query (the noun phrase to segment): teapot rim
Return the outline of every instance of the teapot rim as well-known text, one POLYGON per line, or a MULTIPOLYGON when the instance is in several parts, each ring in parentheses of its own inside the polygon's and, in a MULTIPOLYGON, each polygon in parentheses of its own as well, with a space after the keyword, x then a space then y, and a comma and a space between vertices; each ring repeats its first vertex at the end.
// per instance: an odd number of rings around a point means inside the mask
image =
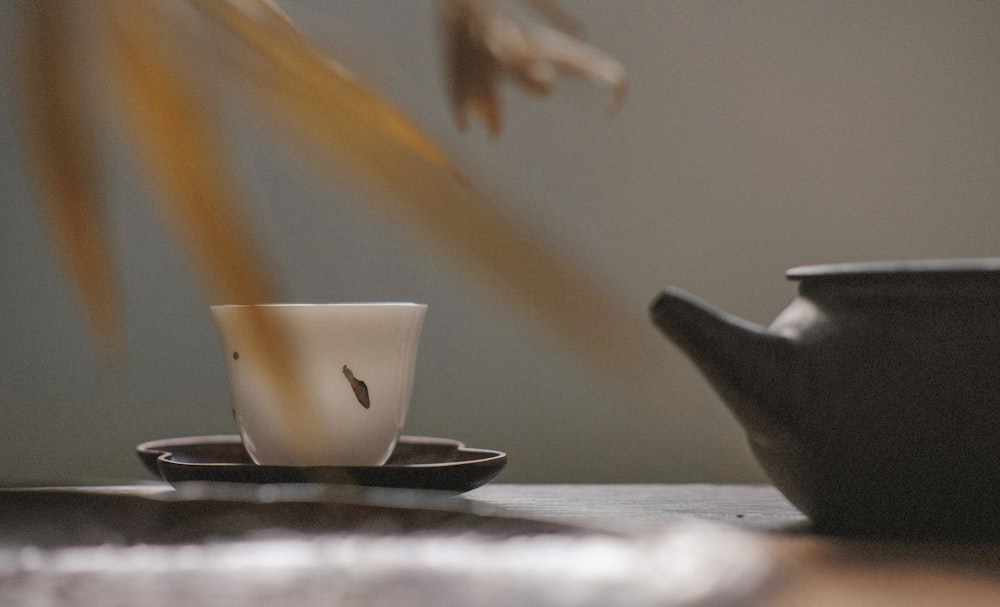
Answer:
POLYGON ((800 280, 823 277, 845 277, 865 275, 933 274, 1000 273, 1000 258, 961 258, 951 259, 939 258, 911 260, 854 262, 797 266, 786 271, 785 275, 790 280, 800 280))

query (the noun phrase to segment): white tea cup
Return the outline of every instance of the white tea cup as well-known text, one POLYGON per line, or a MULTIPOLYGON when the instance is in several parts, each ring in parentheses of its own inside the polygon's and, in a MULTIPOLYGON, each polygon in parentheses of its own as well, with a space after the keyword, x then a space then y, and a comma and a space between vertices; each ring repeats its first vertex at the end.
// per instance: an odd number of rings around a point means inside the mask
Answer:
POLYGON ((427 305, 411 303, 349 303, 345 304, 276 304, 211 306, 211 311, 225 350, 234 416, 249 455, 259 465, 318 466, 375 466, 383 464, 391 454, 402 431, 411 397, 418 344, 427 305))

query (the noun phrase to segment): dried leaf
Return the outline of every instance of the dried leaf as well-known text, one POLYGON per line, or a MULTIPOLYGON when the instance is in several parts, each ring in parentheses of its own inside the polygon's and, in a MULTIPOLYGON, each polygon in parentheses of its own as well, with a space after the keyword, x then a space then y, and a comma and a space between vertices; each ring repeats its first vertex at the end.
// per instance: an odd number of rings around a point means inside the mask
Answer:
POLYGON ((444 20, 450 97, 454 116, 460 130, 467 130, 470 113, 482 120, 491 135, 497 136, 502 128, 502 113, 500 99, 497 89, 503 70, 502 66, 483 41, 485 36, 483 20, 473 16, 474 7, 464 2, 448 2, 444 20))
POLYGON ((535 5, 559 23, 562 30, 519 22, 493 7, 473 0, 445 0, 443 17, 448 57, 448 78, 454 115, 460 128, 465 130, 470 112, 483 120, 492 136, 498 134, 501 127, 500 99, 497 90, 502 77, 507 76, 529 91, 543 95, 551 91, 560 72, 589 78, 603 83, 613 88, 613 107, 623 99, 626 86, 626 74, 623 66, 608 55, 577 38, 574 24, 563 23, 569 18, 554 11, 555 3, 536 1, 535 5))
POLYGON ((346 68, 325 55, 300 33, 282 12, 265 0, 193 0, 195 5, 206 15, 238 35, 244 44, 260 53, 265 65, 243 67, 271 72, 265 78, 278 77, 297 85, 296 94, 323 99, 327 103, 328 123, 337 123, 337 129, 387 138, 439 168, 459 172, 446 153, 407 118, 381 96, 361 84, 346 68))
MULTIPOLYGON (((170 53, 169 29, 160 29, 169 21, 160 16, 149 1, 123 0, 109 3, 112 28, 110 39, 113 65, 116 69, 125 115, 130 122, 144 166, 161 195, 162 206, 217 298, 229 303, 265 303, 275 300, 276 291, 249 227, 239 212, 243 196, 229 180, 230 171, 223 161, 225 154, 218 145, 222 139, 195 89, 190 74, 178 68, 170 53)), ((314 439, 310 399, 304 393, 288 353, 290 346, 265 314, 257 312, 248 331, 256 341, 257 357, 263 359, 276 385, 284 394, 290 423, 304 446, 314 439)))
POLYGON ((189 77, 171 62, 165 45, 158 45, 164 33, 156 27, 155 14, 143 0, 114 2, 113 58, 121 86, 119 92, 148 173, 163 196, 164 208, 208 277, 217 296, 231 303, 256 303, 269 300, 276 293, 255 242, 239 211, 242 196, 228 178, 231 173, 224 163, 225 154, 219 145, 221 138, 213 122, 206 114, 206 104, 197 94, 189 77))
POLYGON ((95 161, 95 149, 82 96, 76 82, 78 49, 74 49, 69 2, 61 0, 40 0, 25 4, 25 28, 20 80, 28 147, 34 166, 44 218, 58 254, 79 298, 95 339, 106 353, 120 349, 122 342, 121 312, 104 214, 104 201, 99 183, 99 171, 95 161))

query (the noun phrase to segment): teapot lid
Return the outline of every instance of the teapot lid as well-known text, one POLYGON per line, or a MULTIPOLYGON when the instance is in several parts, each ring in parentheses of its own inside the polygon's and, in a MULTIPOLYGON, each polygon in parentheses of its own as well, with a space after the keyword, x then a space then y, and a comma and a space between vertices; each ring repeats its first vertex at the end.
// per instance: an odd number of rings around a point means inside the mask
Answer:
POLYGON ((864 262, 800 266, 787 270, 786 277, 791 280, 801 280, 813 278, 829 277, 860 278, 864 276, 877 276, 924 274, 957 274, 980 273, 1000 273, 1000 258, 967 258, 965 259, 938 259, 864 262))

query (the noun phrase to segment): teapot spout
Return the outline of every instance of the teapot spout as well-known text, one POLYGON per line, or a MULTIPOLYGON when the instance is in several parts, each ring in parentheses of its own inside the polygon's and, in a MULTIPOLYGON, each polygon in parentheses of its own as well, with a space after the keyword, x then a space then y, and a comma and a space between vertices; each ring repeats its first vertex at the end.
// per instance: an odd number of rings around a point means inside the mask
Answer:
POLYGON ((788 339, 770 332, 766 328, 743 320, 715 308, 681 289, 671 287, 660 294, 651 306, 652 319, 659 329, 689 356, 747 430, 755 434, 768 434, 790 422, 788 412, 780 410, 788 405, 786 382, 793 345, 788 339))

